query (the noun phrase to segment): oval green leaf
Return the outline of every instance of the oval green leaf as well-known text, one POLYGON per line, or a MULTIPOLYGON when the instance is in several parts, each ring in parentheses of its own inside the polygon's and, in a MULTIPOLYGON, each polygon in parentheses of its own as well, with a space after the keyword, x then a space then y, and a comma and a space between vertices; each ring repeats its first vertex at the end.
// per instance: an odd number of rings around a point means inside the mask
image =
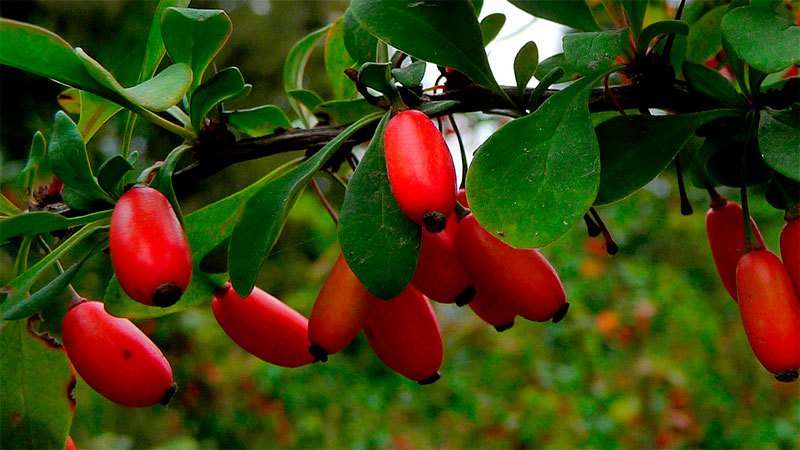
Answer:
POLYGON ((796 181, 800 181, 800 107, 795 107, 786 111, 765 110, 761 112, 758 134, 758 140, 760 151, 766 163, 772 168, 783 175, 796 181))
POLYGON ((750 6, 736 8, 728 12, 723 18, 721 24, 721 30, 726 42, 730 45, 738 56, 753 67, 767 74, 780 71, 794 64, 800 63, 800 26, 795 25, 791 20, 775 14, 768 9, 750 6))
POLYGON ((334 99, 347 99, 353 97, 356 91, 354 83, 344 73, 345 69, 354 67, 357 63, 350 55, 347 50, 345 42, 344 29, 344 18, 340 16, 330 27, 327 32, 324 47, 324 65, 331 87, 334 99))
POLYGON ((190 111, 191 122, 195 130, 200 130, 203 124, 203 120, 214 107, 221 102, 242 96, 249 90, 240 71, 237 67, 228 67, 215 74, 197 88, 191 98, 189 111, 190 111))
POLYGON ((564 57, 570 69, 584 75, 593 74, 607 70, 616 64, 616 58, 624 54, 629 45, 628 36, 630 31, 626 28, 599 32, 571 33, 563 36, 564 57))
POLYGON ((241 132, 252 137, 257 137, 266 135, 278 128, 287 129, 291 127, 290 121, 282 109, 274 105, 265 105, 248 109, 242 109, 231 112, 227 115, 229 124, 241 132))
POLYGON ((387 112, 377 128, 367 151, 349 182, 341 210, 339 237, 343 254, 350 268, 369 291, 379 298, 390 299, 402 292, 413 277, 416 268, 419 252, 421 233, 420 227, 406 217, 399 208, 391 192, 386 171, 383 132, 391 114, 387 112))
POLYGON ((513 5, 534 16, 562 24, 575 29, 585 31, 596 31, 600 29, 592 13, 585 0, 509 0, 513 5))

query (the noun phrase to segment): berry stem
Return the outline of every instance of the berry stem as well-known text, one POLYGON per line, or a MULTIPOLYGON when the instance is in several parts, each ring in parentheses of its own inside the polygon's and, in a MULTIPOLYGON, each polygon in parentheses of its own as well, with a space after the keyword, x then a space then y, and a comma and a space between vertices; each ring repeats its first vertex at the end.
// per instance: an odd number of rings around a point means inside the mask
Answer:
POLYGON ((684 179, 682 167, 679 156, 674 157, 674 163, 679 191, 680 198, 680 202, 681 214, 685 216, 689 216, 693 213, 693 209, 690 201, 688 197, 684 179))
MULTIPOLYGON (((669 58, 670 53, 675 39, 675 34, 671 33, 669 36, 664 48, 663 54, 664 58, 669 58)), ((682 14, 686 1, 687 0, 681 0, 675 15, 675 20, 679 20, 681 18, 682 14)))
POLYGON ((338 214, 333 206, 325 195, 322 191, 318 183, 315 178, 312 178, 311 183, 310 182, 312 188, 322 204, 336 225, 339 223, 339 218, 338 214))
POLYGON ((591 237, 596 237, 600 235, 602 231, 601 229, 588 213, 583 216, 587 229, 587 234, 591 237))
POLYGON ((594 220, 600 229, 606 244, 606 250, 609 255, 613 255, 619 252, 619 247, 613 239, 610 232, 597 211, 594 207, 590 208, 590 212, 594 220))
POLYGON ((714 209, 720 208, 726 204, 727 199, 721 195, 719 193, 713 186, 707 184, 706 189, 709 193, 710 201, 710 207, 714 209))
POLYGON ((466 175, 468 170, 467 157, 464 144, 462 138, 461 134, 453 115, 451 113, 448 117, 450 123, 456 135, 458 141, 461 159, 462 173, 462 178, 459 187, 464 190, 465 187, 466 175))
POLYGON ((751 251, 760 249, 761 247, 755 238, 751 225, 749 203, 746 185, 743 185, 740 190, 741 194, 741 200, 743 221, 745 237, 745 246, 744 250, 746 254, 751 251))

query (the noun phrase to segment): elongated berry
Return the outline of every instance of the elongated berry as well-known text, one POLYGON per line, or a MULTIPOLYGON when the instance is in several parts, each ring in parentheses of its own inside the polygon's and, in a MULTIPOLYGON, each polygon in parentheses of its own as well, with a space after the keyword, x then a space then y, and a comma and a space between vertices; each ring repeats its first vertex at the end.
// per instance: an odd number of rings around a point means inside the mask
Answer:
MULTIPOLYGON (((745 235, 742 209, 737 202, 721 199, 712 203, 712 207, 708 211, 706 215, 706 229, 709 243, 717 271, 723 284, 733 299, 737 300, 736 277, 736 266, 740 257, 744 254, 745 244, 745 235)), ((753 232, 759 243, 764 246, 763 238, 756 224, 751 218, 753 232)))
POLYGON ((781 256, 785 267, 788 274, 793 283, 795 289, 795 293, 800 297, 800 218, 793 218, 787 222, 782 230, 780 237, 781 256))
POLYGON ((749 252, 741 257, 737 265, 736 276, 739 310, 751 348, 763 366, 782 381, 790 381, 797 378, 800 367, 800 303, 785 268, 777 256, 767 250, 762 249, 749 252))
POLYGON ((131 298, 144 304, 166 307, 176 303, 189 284, 192 272, 192 262, 190 249, 182 228, 168 200, 158 190, 138 184, 121 196, 113 210, 110 232, 110 246, 112 263, 115 274, 122 288, 131 298))
POLYGON ((132 407, 143 407, 168 402, 175 391, 172 372, 169 362, 155 344, 138 328, 130 320, 112 316, 105 311, 103 303, 95 301, 84 301, 70 308, 63 320, 62 328, 63 344, 69 358, 78 373, 89 386, 105 397, 119 404, 132 407))
POLYGON ((448 218, 445 230, 439 233, 432 233, 423 229, 418 264, 412 282, 413 286, 429 298, 442 303, 451 303, 456 302, 459 306, 469 303, 475 293, 471 285, 471 281, 461 266, 456 247, 456 238, 458 221, 454 214, 448 218))
POLYGON ((456 200, 456 176, 453 160, 447 145, 441 134, 425 114, 415 110, 408 110, 397 113, 387 124, 385 132, 385 155, 387 172, 392 192, 401 210, 412 220, 432 232, 438 232, 444 229, 447 217, 453 212, 456 200))
POLYGON ((371 303, 371 295, 348 266, 343 256, 340 255, 324 283, 317 297, 308 322, 308 332, 311 345, 309 351, 317 360, 326 361, 328 355, 336 353, 346 347, 363 328, 371 303))
POLYGON ((278 299, 257 287, 245 298, 240 297, 230 285, 226 284, 215 295, 212 301, 212 310, 220 326, 231 339, 244 350, 267 362, 286 367, 297 367, 311 363, 314 359, 308 350, 310 346, 308 335, 308 322, 305 317, 278 299))
POLYGON ((491 297, 497 302, 508 302, 510 308, 516 311, 518 315, 533 321, 561 320, 568 308, 564 288, 555 270, 541 253, 534 249, 516 249, 507 245, 483 229, 471 213, 459 223, 457 245, 460 259, 465 270, 474 282, 476 291, 491 297))
POLYGON ((469 305, 473 312, 485 322, 493 326, 499 332, 505 331, 513 326, 516 312, 510 304, 506 302, 496 300, 492 297, 484 295, 477 291, 469 305))
POLYGON ((71 436, 67 436, 67 438, 65 444, 65 450, 77 450, 76 446, 71 436))
POLYGON ((412 287, 409 287, 398 296, 391 300, 373 300, 364 331, 372 348, 380 359, 389 367, 400 374, 421 384, 434 383, 440 376, 438 372, 441 367, 443 359, 443 341, 436 316, 428 300, 418 291, 412 287))

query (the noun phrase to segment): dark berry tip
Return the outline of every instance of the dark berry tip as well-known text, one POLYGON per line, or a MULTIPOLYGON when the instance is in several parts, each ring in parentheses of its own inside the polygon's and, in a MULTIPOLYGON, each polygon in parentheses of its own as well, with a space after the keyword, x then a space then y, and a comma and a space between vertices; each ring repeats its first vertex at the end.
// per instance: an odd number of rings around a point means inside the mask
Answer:
POLYGON ((161 398, 159 402, 161 405, 165 405, 166 406, 170 402, 174 395, 177 391, 178 387, 176 383, 173 382, 161 398))
POLYGON ((475 289, 472 287, 468 287, 456 296, 455 300, 455 304, 460 307, 464 306, 471 302, 474 297, 476 293, 475 289))
POLYGON ((183 292, 180 287, 172 283, 164 283, 156 289, 153 295, 153 304, 160 307, 168 307, 174 305, 180 298, 183 292))
POLYGON ((321 347, 313 343, 309 348, 309 352, 314 358, 314 362, 321 362, 323 363, 328 361, 328 353, 321 347))
POLYGON ((781 382, 791 382, 795 381, 798 377, 798 370, 789 370, 775 375, 775 379, 781 382))
POLYGON ((437 372, 431 376, 424 379, 418 381, 419 386, 420 385, 428 385, 434 383, 440 379, 441 375, 437 372))
POLYGON ((570 305, 569 303, 565 303, 557 310, 552 319, 552 323, 557 323, 561 321, 565 316, 567 313, 569 309, 570 305))
POLYGON ((497 332, 503 332, 513 327, 514 323, 514 320, 511 321, 505 324, 497 325, 494 326, 497 332))
POLYGON ((425 213, 423 217, 423 223, 426 230, 433 233, 437 233, 443 231, 446 225, 447 216, 437 211, 430 211, 425 213))

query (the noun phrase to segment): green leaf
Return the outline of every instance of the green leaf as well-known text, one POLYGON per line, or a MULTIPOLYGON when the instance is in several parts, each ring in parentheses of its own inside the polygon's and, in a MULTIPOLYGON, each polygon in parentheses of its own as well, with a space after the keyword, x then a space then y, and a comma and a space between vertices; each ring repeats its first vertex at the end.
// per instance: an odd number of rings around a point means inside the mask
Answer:
POLYGON ((398 96, 397 89, 392 80, 392 71, 390 63, 364 63, 359 70, 358 77, 358 82, 388 96, 398 96))
POLYGON ((421 234, 420 227, 408 219, 398 206, 391 192, 386 171, 383 137, 385 126, 391 115, 387 112, 378 126, 367 150, 350 181, 341 210, 339 237, 343 254, 350 268, 369 291, 378 298, 391 299, 404 290, 414 275, 419 253, 421 234))
POLYGON ((78 115, 80 112, 80 90, 75 88, 68 88, 60 93, 57 98, 57 100, 62 109, 69 114, 73 114, 78 115))
POLYGON ((642 29, 648 3, 648 0, 621 0, 621 3, 626 13, 630 28, 635 38, 638 38, 642 29))
POLYGON ((110 217, 112 210, 104 210, 80 216, 66 217, 55 213, 43 211, 32 211, 14 215, 0 220, 0 243, 14 237, 48 233, 53 231, 67 229, 75 226, 87 224, 105 218, 110 217))
POLYGON ((80 112, 79 121, 77 125, 79 132, 83 136, 84 142, 88 142, 101 127, 117 113, 124 108, 114 103, 89 92, 80 90, 79 92, 80 100, 80 112))
POLYGON ((129 105, 153 111, 164 111, 181 101, 192 81, 192 73, 188 65, 180 63, 171 65, 154 77, 135 86, 128 88, 124 88, 109 71, 88 55, 82 49, 76 48, 76 53, 89 73, 108 90, 120 96, 124 101, 118 103, 129 105))
MULTIPOLYGON (((46 163, 46 141, 43 134, 38 130, 33 136, 28 155, 28 159, 24 167, 17 176, 17 182, 18 186, 28 192, 30 191, 38 173, 43 163, 46 163)), ((0 243, 4 240, 0 238, 0 243)))
POLYGON ((485 53, 480 29, 472 4, 467 0, 455 0, 446 2, 428 1, 410 2, 403 0, 351 0, 350 10, 361 25, 374 35, 396 48, 414 57, 439 65, 453 68, 465 74, 475 82, 496 91, 501 91, 494 78, 485 53))
POLYGON ((187 64, 191 69, 192 76, 191 87, 192 92, 203 80, 204 72, 214 57, 224 45, 230 36, 232 29, 231 22, 225 11, 170 7, 163 12, 161 19, 161 34, 166 50, 173 62, 187 64))
MULTIPOLYGON (((20 213, 22 211, 13 203, 0 191, 0 214, 7 216, 12 216, 20 213)), ((0 243, 4 242, 0 238, 0 243)))
POLYGON ((294 90, 287 93, 290 99, 293 100, 302 105, 310 111, 312 111, 318 107, 322 102, 323 104, 323 99, 315 92, 311 90, 301 89, 297 89, 299 90, 294 90))
POLYGON ((746 100, 731 84, 731 83, 715 70, 709 68, 703 65, 687 62, 683 64, 682 71, 691 88, 703 94, 719 101, 724 105, 732 107, 740 107, 745 105, 746 100))
POLYGON ((569 1, 557 0, 509 0, 513 5, 534 16, 562 24, 575 29, 585 31, 598 31, 600 28, 594 18, 590 9, 584 0, 573 0, 569 1))
POLYGON ((181 222, 183 219, 181 209, 172 182, 172 177, 178 162, 185 153, 191 150, 191 147, 187 145, 180 145, 172 150, 163 161, 151 183, 151 187, 161 192, 169 201, 176 215, 181 222))
POLYGON ((228 67, 215 74, 197 88, 191 98, 189 111, 190 111, 191 122, 196 130, 200 130, 203 124, 203 120, 214 107, 221 102, 242 96, 248 91, 250 85, 246 85, 243 77, 240 71, 237 67, 228 67))
POLYGON ((355 18, 349 8, 345 13, 343 21, 345 46, 349 54, 357 64, 362 64, 366 62, 374 62, 376 58, 377 39, 362 27, 355 18))
POLYGON ((58 81, 67 85, 98 93, 104 93, 108 91, 102 86, 88 73, 70 45, 59 36, 49 31, 37 26, 8 19, 0 18, 0 63, 58 81))
POLYGON ((354 67, 357 63, 350 55, 347 50, 345 42, 344 17, 341 17, 333 22, 327 32, 324 47, 324 64, 331 86, 334 99, 347 99, 353 97, 356 91, 354 83, 344 73, 345 69, 354 67))
POLYGON ((460 103, 460 102, 452 100, 445 100, 439 101, 425 102, 416 109, 418 109, 425 114, 430 117, 439 116, 451 111, 455 109, 460 103))
POLYGON ((600 170, 599 151, 588 108, 588 98, 591 87, 599 77, 588 77, 579 80, 548 99, 533 114, 510 121, 479 147, 467 175, 467 190, 471 208, 477 219, 488 231, 514 247, 538 247, 548 244, 563 234, 584 215, 594 200, 599 182, 600 170))
POLYGON ((758 140, 760 151, 767 165, 783 175, 795 181, 800 181, 800 105, 787 110, 777 111, 769 109, 761 111, 758 133, 758 140))
POLYGON ((166 51, 161 33, 161 19, 166 9, 170 7, 177 7, 184 8, 189 5, 190 0, 160 0, 156 7, 150 27, 144 54, 139 80, 140 82, 153 77, 166 51))
POLYGON ((530 41, 521 47, 516 56, 513 63, 516 85, 521 94, 536 71, 538 64, 538 48, 534 41, 530 41))
POLYGON ((677 36, 682 35, 684 36, 689 34, 689 25, 683 21, 677 20, 663 20, 649 25, 643 30, 639 36, 637 44, 637 48, 640 54, 644 54, 655 38, 660 35, 665 34, 674 34, 677 36))
POLYGON ((116 155, 106 160, 99 168, 97 177, 98 183, 106 192, 117 194, 119 193, 120 183, 128 172, 133 169, 133 165, 126 159, 120 155, 116 155))
POLYGON ((370 114, 381 111, 379 108, 371 104, 363 98, 349 100, 336 100, 321 103, 314 111, 314 115, 321 118, 334 125, 344 125, 352 123, 370 114))
POLYGON ((266 135, 273 132, 277 128, 287 129, 291 127, 291 123, 285 113, 279 107, 272 105, 265 105, 253 108, 236 110, 228 114, 228 122, 239 131, 252 137, 257 137, 266 135))
MULTIPOLYGON (((109 196, 99 185, 92 173, 83 139, 73 121, 62 111, 58 111, 55 116, 53 130, 48 149, 48 160, 54 174, 64 183, 66 192, 67 187, 82 194, 82 198, 84 198, 90 203, 100 202, 113 203, 113 201, 109 196)), ((83 207, 88 205, 75 205, 83 207)))
POLYGON ((35 264, 9 282, 5 288, 8 293, 7 297, 0 305, 0 310, 4 313, 27 296, 27 294, 36 282, 46 270, 50 268, 59 258, 61 258, 78 244, 99 229, 107 225, 109 221, 108 219, 100 219, 86 225, 63 242, 35 264))
POLYGON ((753 67, 767 74, 779 71, 800 62, 800 26, 795 25, 789 19, 776 15, 768 9, 756 7, 740 7, 729 11, 723 18, 721 24, 721 30, 726 40, 740 58, 753 67))
POLYGON ((492 41, 494 40, 502 29, 506 21, 506 15, 499 13, 493 13, 483 18, 479 25, 484 46, 488 45, 492 41))
POLYGON ((418 60, 404 67, 400 68, 392 69, 391 72, 394 78, 404 86, 408 88, 414 88, 420 86, 424 77, 426 68, 426 62, 418 60))
POLYGON ((240 220, 234 229, 229 248, 228 263, 232 285, 240 295, 248 295, 253 289, 258 272, 262 264, 278 237, 290 210, 300 193, 313 176, 350 136, 379 117, 378 113, 366 117, 347 128, 301 165, 293 169, 267 184, 248 200, 240 220))
POLYGON ((47 284, 26 298, 16 303, 5 311, 2 316, 3 320, 17 320, 26 318, 41 311, 51 302, 57 299, 67 288, 83 265, 95 252, 98 247, 95 246, 83 257, 77 262, 69 268, 61 273, 47 284))
POLYGON ((70 388, 75 378, 64 350, 52 337, 39 333, 32 328, 36 322, 20 322, 5 323, 0 328, 0 384, 0 423, 4 424, 0 430, 0 440, 5 448, 63 449, 71 426, 75 405, 70 388))
POLYGON ((704 15, 696 22, 691 25, 687 39, 687 47, 686 60, 692 62, 701 64, 713 56, 720 50, 722 45, 721 38, 720 24, 724 16, 728 9, 728 5, 721 5, 711 10, 704 15))
POLYGON ((103 298, 108 311, 115 315, 132 318, 146 318, 159 317, 182 311, 192 307, 210 302, 216 289, 226 281, 227 274, 211 275, 202 272, 201 265, 204 258, 215 249, 225 244, 239 219, 244 205, 259 189, 290 168, 295 167, 298 160, 294 160, 277 168, 254 183, 239 191, 189 214, 184 217, 183 226, 192 252, 193 272, 191 283, 178 302, 167 308, 152 307, 144 305, 128 297, 120 287, 116 278, 112 278, 107 287, 103 298))
POLYGON ((283 69, 283 79, 284 91, 290 96, 289 103, 299 118, 308 126, 308 116, 302 110, 298 101, 291 97, 290 92, 303 89, 303 77, 306 64, 314 48, 327 31, 328 25, 305 36, 293 46, 286 58, 283 69))
POLYGON ((668 166, 699 126, 717 119, 737 116, 737 112, 733 110, 713 110, 699 113, 676 115, 653 116, 645 115, 619 116, 604 122, 595 129, 600 146, 601 168, 600 186, 595 204, 604 205, 623 199, 645 185, 668 166))
POLYGON ((623 55, 629 46, 628 39, 629 30, 626 28, 599 32, 571 33, 563 37, 564 58, 571 69, 585 75, 592 74, 607 70, 616 64, 615 60, 617 56, 623 55))
POLYGON ((564 70, 563 76, 554 83, 561 83, 571 81, 579 77, 579 73, 571 67, 567 61, 563 53, 560 53, 547 58, 539 63, 535 71, 534 75, 537 80, 542 80, 553 70, 560 67, 564 70))

